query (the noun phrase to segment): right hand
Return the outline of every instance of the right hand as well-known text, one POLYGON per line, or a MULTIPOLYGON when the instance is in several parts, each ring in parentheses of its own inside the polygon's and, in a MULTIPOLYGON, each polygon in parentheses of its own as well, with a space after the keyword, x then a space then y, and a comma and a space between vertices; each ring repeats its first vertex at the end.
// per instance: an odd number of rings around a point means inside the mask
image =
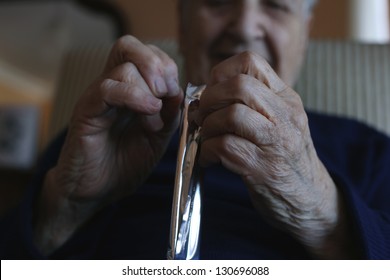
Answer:
POLYGON ((169 141, 178 125, 180 106, 183 94, 178 84, 178 76, 176 64, 164 53, 155 46, 145 45, 133 37, 125 36, 118 40, 111 52, 102 76, 90 86, 77 103, 69 127, 68 134, 57 165, 47 175, 42 193, 38 219, 36 226, 36 240, 46 252, 51 251, 65 241, 75 230, 104 205, 132 193, 146 179, 165 151, 169 141))

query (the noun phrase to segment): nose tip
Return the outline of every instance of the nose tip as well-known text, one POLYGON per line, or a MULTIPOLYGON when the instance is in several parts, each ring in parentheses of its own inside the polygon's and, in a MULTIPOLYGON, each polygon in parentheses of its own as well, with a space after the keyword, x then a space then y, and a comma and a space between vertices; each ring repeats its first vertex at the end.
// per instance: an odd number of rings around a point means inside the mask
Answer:
POLYGON ((261 12, 257 6, 248 4, 241 4, 237 9, 231 24, 231 32, 235 34, 236 36, 245 40, 251 40, 264 37, 263 25, 264 17, 261 12))

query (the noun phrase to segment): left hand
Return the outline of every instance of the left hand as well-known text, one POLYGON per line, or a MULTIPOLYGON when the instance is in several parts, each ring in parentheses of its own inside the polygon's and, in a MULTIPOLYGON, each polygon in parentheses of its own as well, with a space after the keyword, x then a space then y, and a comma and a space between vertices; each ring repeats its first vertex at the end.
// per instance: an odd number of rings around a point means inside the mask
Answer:
POLYGON ((299 95, 283 83, 264 59, 253 53, 245 52, 221 63, 214 68, 200 101, 197 121, 202 127, 202 143, 200 155, 200 164, 204 166, 219 163, 231 171, 240 175, 246 184, 255 207, 266 219, 279 228, 290 233, 315 254, 329 247, 333 252, 332 237, 339 231, 341 219, 339 194, 333 181, 317 155, 311 138, 307 117, 299 95))

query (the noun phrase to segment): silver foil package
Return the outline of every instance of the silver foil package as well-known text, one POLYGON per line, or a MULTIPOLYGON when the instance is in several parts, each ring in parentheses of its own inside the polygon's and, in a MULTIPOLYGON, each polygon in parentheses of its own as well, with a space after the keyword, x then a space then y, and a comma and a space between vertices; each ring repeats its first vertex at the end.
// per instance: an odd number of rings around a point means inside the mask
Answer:
POLYGON ((167 259, 178 260, 182 260, 199 259, 201 215, 202 202, 200 169, 198 165, 197 160, 200 144, 200 127, 190 117, 191 113, 197 109, 197 104, 205 86, 194 86, 189 84, 186 89, 183 109, 182 114, 180 138, 174 188, 171 222, 169 246, 167 254, 167 259))

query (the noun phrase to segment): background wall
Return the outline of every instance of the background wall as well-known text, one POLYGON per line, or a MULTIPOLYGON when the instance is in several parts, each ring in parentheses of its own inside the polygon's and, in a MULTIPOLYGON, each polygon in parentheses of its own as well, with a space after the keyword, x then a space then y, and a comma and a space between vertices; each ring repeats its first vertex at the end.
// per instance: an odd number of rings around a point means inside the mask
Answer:
POLYGON ((127 24, 127 31, 132 34, 141 39, 151 39, 172 38, 176 38, 176 5, 178 0, 133 0, 111 0, 123 14, 125 23, 127 24))
POLYGON ((355 1, 353 0, 320 0, 316 8, 312 32, 312 37, 317 38, 335 38, 333 39, 348 38, 348 24, 349 20, 348 3, 350 1, 355 1))

